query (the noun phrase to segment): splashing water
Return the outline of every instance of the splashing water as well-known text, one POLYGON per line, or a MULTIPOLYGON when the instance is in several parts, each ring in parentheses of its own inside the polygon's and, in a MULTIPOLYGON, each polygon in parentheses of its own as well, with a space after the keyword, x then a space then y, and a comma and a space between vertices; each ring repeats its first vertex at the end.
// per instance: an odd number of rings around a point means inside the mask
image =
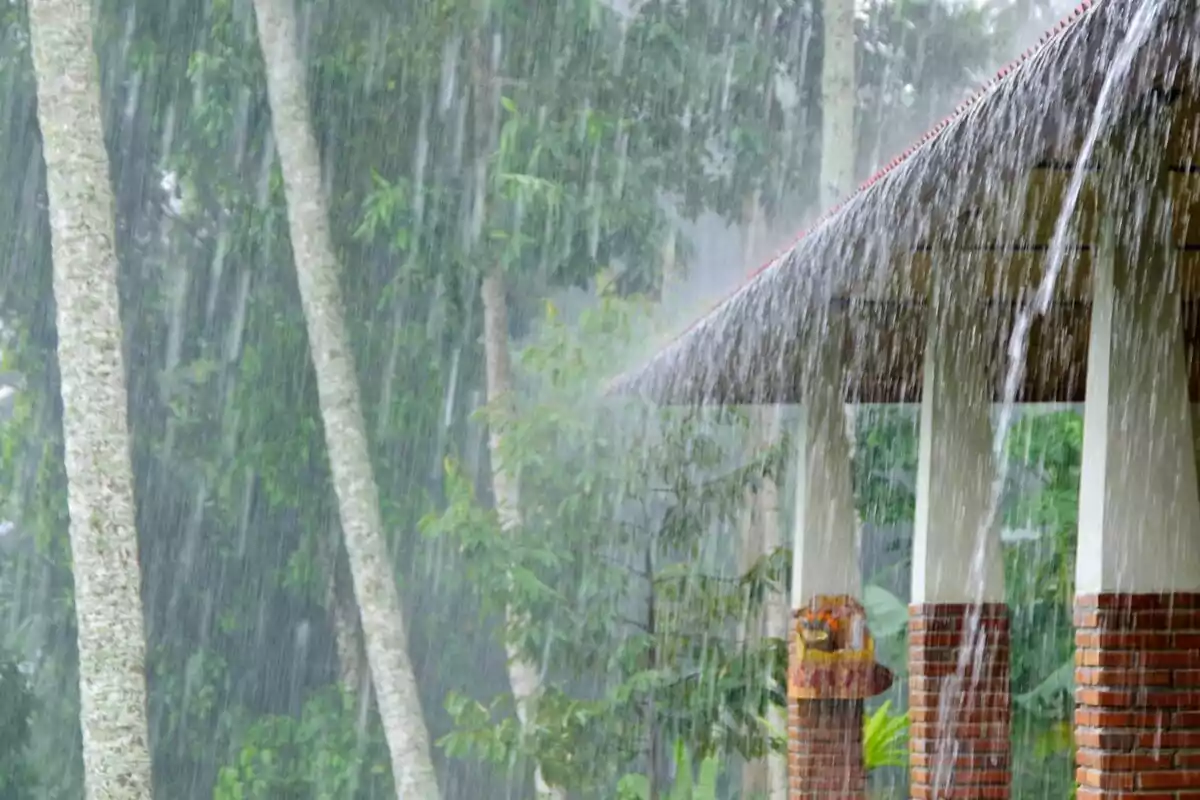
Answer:
POLYGON ((1079 152, 1061 210, 1057 218, 1048 254, 1047 266, 1032 304, 1020 310, 1017 316, 1009 347, 1009 367, 1005 378, 1001 423, 997 429, 994 448, 998 457, 1010 423, 1028 346, 1028 334, 1035 317, 1044 315, 1050 307, 1059 276, 1065 261, 1071 226, 1095 147, 1110 118, 1109 110, 1116 92, 1127 78, 1135 56, 1145 43, 1164 5, 1165 0, 1143 0, 1134 16, 1124 39, 1118 48, 1102 86, 1088 130, 1079 152))
MULTIPOLYGON (((1056 222, 1047 257, 1046 269, 1031 302, 1018 307, 1008 348, 1008 363, 993 444, 993 456, 997 469, 988 510, 976 538, 970 571, 972 582, 982 593, 987 551, 987 537, 992 535, 999 513, 1008 473, 1008 462, 1004 457, 1004 446, 1014 419, 1017 396, 1024 373, 1030 330, 1035 319, 1045 314, 1051 306, 1059 277, 1066 260, 1072 224, 1096 145, 1112 117, 1112 107, 1131 70, 1135 58, 1146 43, 1165 5, 1165 0, 1143 0, 1137 9, 1107 71, 1056 222)), ((984 671, 987 640, 981 618, 983 597, 981 593, 972 605, 963 632, 966 644, 960 651, 954 676, 944 685, 939 701, 939 727, 944 731, 966 695, 963 691, 966 680, 979 681, 984 671)), ((940 736, 934 766, 934 787, 937 794, 949 788, 958 745, 952 736, 940 736)))

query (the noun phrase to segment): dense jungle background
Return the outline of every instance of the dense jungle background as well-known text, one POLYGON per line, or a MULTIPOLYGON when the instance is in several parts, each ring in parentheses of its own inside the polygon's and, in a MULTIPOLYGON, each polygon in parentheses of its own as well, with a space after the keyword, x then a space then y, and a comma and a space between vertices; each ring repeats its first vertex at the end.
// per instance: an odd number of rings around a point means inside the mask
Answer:
MULTIPOLYGON (((646 409, 603 397, 605 381, 653 352, 828 206, 821 162, 839 147, 855 181, 868 177, 1049 26, 1061 8, 1034 0, 859 0, 848 40, 830 42, 825 17, 836 0, 427 0, 423 2, 300 0, 294 10, 388 550, 408 623, 408 647, 443 797, 530 798, 537 775, 572 797, 753 797, 783 742, 770 710, 782 702, 784 643, 764 621, 788 588, 791 442, 786 408, 776 437, 763 437, 760 409, 646 409), (519 723, 506 664, 514 654, 541 682, 534 721, 519 723), (821 88, 833 45, 850 54, 851 85, 837 97, 821 88), (854 123, 852 138, 822 142, 822 122, 836 100, 854 123), (512 361, 510 392, 488 392, 497 338, 512 361), (497 474, 521 486, 515 513, 498 513, 497 474), (497 275, 505 314, 487 304, 497 275), (763 497, 783 512, 764 523, 763 497)), ((144 609, 154 795, 181 800, 395 797, 347 565, 293 253, 264 67, 251 0, 95 0, 95 37, 113 189, 144 609)), ((0 528, 0 799, 83 797, 78 667, 47 196, 25 2, 0 8, 0 477, 6 490, 0 528)), ((1027 408, 1010 436, 1004 540, 1012 630, 1014 798, 1066 797, 1071 790, 1072 573, 1082 427, 1077 408, 1027 408)), ((856 407, 853 416, 855 487, 861 520, 866 601, 884 661, 902 677, 916 462, 916 408, 856 407)), ((906 797, 904 681, 870 705, 867 759, 879 798, 906 797)))

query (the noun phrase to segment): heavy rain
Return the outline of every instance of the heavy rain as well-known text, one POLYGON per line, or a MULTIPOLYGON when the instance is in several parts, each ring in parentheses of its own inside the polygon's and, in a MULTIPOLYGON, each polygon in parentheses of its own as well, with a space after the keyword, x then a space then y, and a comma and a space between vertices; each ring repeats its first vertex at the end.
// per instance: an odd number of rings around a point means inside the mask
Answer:
POLYGON ((1200 378, 1200 4, 1188 0, 845 0, 9 0, 0 18, 0 800, 1002 800, 1200 797, 1200 441, 1192 423, 1200 378))

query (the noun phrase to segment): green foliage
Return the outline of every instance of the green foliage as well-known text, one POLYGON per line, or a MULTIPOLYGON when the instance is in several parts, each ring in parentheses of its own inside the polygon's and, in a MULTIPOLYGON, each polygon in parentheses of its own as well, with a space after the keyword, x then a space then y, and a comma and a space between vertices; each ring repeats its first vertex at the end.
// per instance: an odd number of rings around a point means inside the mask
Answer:
POLYGON ((870 631, 876 639, 886 639, 906 633, 909 618, 909 610, 906 604, 890 592, 878 586, 870 584, 864 588, 863 604, 867 614, 870 631))
POLYGON ((863 738, 864 766, 869 771, 885 767, 905 767, 909 764, 908 735, 909 719, 908 714, 895 714, 891 712, 891 701, 885 701, 865 719, 863 738))
MULTIPOLYGON (((699 764, 698 771, 694 770, 692 757, 682 741, 675 743, 673 763, 675 778, 667 794, 668 800, 717 800, 717 782, 721 769, 721 763, 716 756, 710 755, 703 758, 699 764)), ((616 796, 619 800, 650 800, 654 795, 652 791, 652 781, 649 777, 639 774, 629 774, 622 777, 617 785, 616 796)))
POLYGON ((1016 502, 1008 509, 1008 521, 1013 527, 1032 529, 1040 534, 1035 539, 1014 543, 1005 549, 1007 593, 1014 614, 1011 651, 1014 696, 1027 698, 1026 709, 1053 719, 1067 719, 1073 706, 1071 671, 1067 666, 1074 654, 1072 613, 1080 472, 1082 461, 1082 418, 1078 413, 1068 411, 1025 416, 1013 427, 1007 442, 1011 481, 1016 502), (1034 492, 1025 487, 1031 481, 1037 486, 1034 492))
POLYGON ((878 661, 891 669, 901 678, 907 673, 908 665, 907 640, 909 612, 907 604, 886 589, 874 584, 868 584, 864 587, 863 604, 868 616, 869 627, 875 640, 876 656, 878 661))
MULTIPOLYGON (((1004 543, 1007 600, 1012 614, 1010 654, 1014 697, 1013 752, 1014 797, 1066 796, 1073 784, 1070 726, 1073 707, 1074 646, 1071 607, 1073 596, 1079 479, 1082 454, 1082 419, 1076 411, 1042 413, 1030 408, 1013 426, 1006 441, 1007 479, 1002 518, 1006 527, 1037 535, 1004 543)), ((911 480, 916 470, 917 423, 912 408, 859 408, 856 414, 855 484, 859 514, 875 524, 910 523, 915 501, 911 480)), ((904 602, 879 586, 868 584, 864 597, 881 660, 902 674, 907 662, 904 602)), ((897 553, 897 564, 902 566, 908 556, 897 553)))
MULTIPOLYGON (((682 3, 650 1, 628 22, 593 0, 448 0, 411 4, 306 0, 301 5, 310 94, 381 503, 398 580, 412 614, 410 634, 430 734, 475 764, 438 764, 466 796, 494 791, 501 770, 538 757, 561 784, 608 792, 629 771, 661 779, 642 743, 683 741, 698 759, 779 746, 764 720, 782 698, 783 642, 743 648, 738 630, 755 622, 765 593, 787 583, 784 551, 734 575, 730 530, 746 489, 780 464, 780 452, 737 470, 730 454, 743 421, 734 411, 642 420, 598 408, 599 376, 625 355, 643 306, 613 301, 575 326, 553 323, 523 355, 524 406, 504 445, 527 491, 521 535, 500 537, 487 496, 475 496, 483 469, 472 397, 482 382, 477 281, 482 268, 504 267, 515 337, 524 337, 550 291, 612 275, 615 294, 656 289, 665 197, 683 199, 688 215, 712 208, 733 219, 748 193, 761 190, 770 212, 814 195, 820 19, 805 2, 682 3), (521 737, 514 726, 496 630, 548 674, 533 733, 521 737), (472 136, 481 109, 472 43, 497 44, 495 131, 472 136), (478 243, 466 229, 476 198, 475 158, 487 163, 478 243), (497 622, 509 603, 538 622, 518 628, 497 622), (469 685, 470 702, 440 700, 469 685)), ((214 796, 347 796, 351 772, 386 797, 375 756, 355 756, 348 710, 326 694, 334 656, 324 595, 336 548, 334 506, 308 345, 284 222, 285 212, 251 4, 234 0, 100 0, 96 25, 117 216, 146 617, 156 795, 192 800, 214 796), (181 188, 177 199, 156 191, 166 171, 181 188), (308 650, 298 645, 297 625, 312 631, 308 650)), ((22 3, 1 10, 0 253, 4 367, 25 374, 27 387, 0 439, 5 511, 26 538, 5 560, 0 609, 2 644, 33 665, 29 749, 45 800, 82 796, 67 509, 61 464, 48 232, 22 3)), ((864 139, 916 118, 892 102, 907 81, 921 94, 936 80, 915 65, 961 14, 909 2, 864 22, 863 74, 885 124, 863 124, 864 139)), ((863 501, 891 520, 912 512, 910 495, 870 475, 863 501)), ((893 430, 859 443, 860 452, 909 456, 914 426, 898 419, 893 430)), ((966 18, 945 69, 958 77, 985 32, 966 18)), ((364 734, 375 754, 379 729, 369 719, 364 734)), ((859 145, 866 161, 883 145, 859 145)))
POLYGON ((1083 427, 1081 414, 1072 410, 1025 416, 1011 430, 1007 445, 1015 501, 1009 510, 1008 522, 1014 527, 1038 530, 1039 537, 1006 546, 1005 565, 1008 598, 1012 614, 1010 656, 1015 707, 1014 720, 1013 777, 1014 797, 1069 796, 1074 789, 1073 711, 1074 705, 1074 633, 1072 615, 1083 427))
POLYGON ((34 711, 34 698, 26 679, 12 660, 4 658, 0 652, 0 796, 17 800, 34 797, 37 786, 36 774, 30 755, 31 724, 34 711))
POLYGON ((270 715, 251 720, 235 737, 230 763, 220 769, 212 800, 338 800, 363 797, 394 797, 390 782, 387 752, 380 737, 366 726, 355 698, 334 688, 314 695, 305 704, 299 718, 270 715))
POLYGON ((453 695, 448 705, 459 729, 441 741, 449 754, 506 763, 536 758, 548 780, 576 792, 603 792, 653 750, 679 740, 691 752, 761 755, 772 738, 765 721, 771 706, 782 702, 783 642, 768 638, 752 649, 737 632, 760 615, 768 592, 780 590, 787 565, 783 552, 772 554, 741 575, 721 570, 748 485, 768 468, 771 457, 737 468, 734 446, 745 419, 733 412, 641 415, 638 409, 597 404, 595 388, 610 349, 620 346, 628 327, 628 305, 609 298, 573 328, 549 314, 542 335, 522 356, 527 397, 517 415, 489 418, 503 433, 501 459, 522 481, 522 524, 516 531, 502 532, 492 510, 479 504, 457 470, 449 471, 450 502, 445 513, 426 519, 425 533, 452 543, 462 555, 485 612, 530 621, 504 630, 506 645, 542 667, 547 683, 531 731, 520 732, 513 723, 507 697, 484 702, 453 695), (628 457, 638 440, 656 442, 635 459, 628 457))
POLYGON ((906 481, 906 476, 915 476, 917 463, 918 418, 911 408, 880 406, 857 407, 855 415, 855 451, 853 464, 856 505, 863 517, 876 524, 887 524, 911 520, 915 511, 915 485, 906 481))

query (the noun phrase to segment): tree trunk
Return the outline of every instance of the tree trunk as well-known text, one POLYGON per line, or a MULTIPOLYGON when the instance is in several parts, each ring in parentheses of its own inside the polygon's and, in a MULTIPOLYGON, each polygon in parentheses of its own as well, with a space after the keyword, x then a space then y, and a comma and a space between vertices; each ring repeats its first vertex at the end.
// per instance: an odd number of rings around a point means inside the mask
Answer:
POLYGON ((29 24, 49 200, 63 417, 63 431, 78 638, 82 738, 86 795, 92 800, 128 800, 151 797, 152 788, 146 704, 145 645, 130 445, 127 423, 128 404, 117 281, 114 204, 104 141, 98 65, 92 42, 92 10, 87 0, 29 0, 29 24))
MULTIPOLYGON (((822 114, 823 119, 820 178, 822 211, 827 211, 848 197, 855 187, 857 144, 856 114, 857 100, 855 5, 853 0, 824 0, 823 12, 822 114)), ((853 407, 847 407, 847 435, 852 437, 854 426, 853 407)), ((789 607, 781 610, 785 626, 790 620, 790 602, 789 607)), ((807 602, 808 598, 792 598, 792 603, 807 602)), ((785 788, 778 797, 787 797, 785 788)))
MULTIPOLYGON (((334 634, 338 666, 339 684, 345 696, 351 699, 356 711, 356 727, 359 751, 364 747, 373 697, 371 679, 367 661, 358 609, 354 601, 352 584, 346 559, 341 554, 341 535, 335 525, 325 549, 325 562, 328 575, 326 601, 334 634)), ((357 789, 361 775, 361 767, 350 784, 357 789)))
POLYGON ((743 199, 742 220, 742 263, 744 271, 756 269, 764 256, 767 243, 767 222, 766 211, 763 206, 761 190, 757 189, 746 194, 743 199))
MULTIPOLYGON (((741 521, 739 571, 744 575, 761 558, 770 554, 782 544, 778 485, 773 477, 765 475, 757 492, 747 492, 746 505, 741 521)), ((741 796, 747 798, 766 798, 770 800, 787 800, 786 756, 772 751, 767 757, 748 762, 743 766, 741 796)), ((746 647, 751 650, 761 646, 763 637, 787 638, 787 593, 783 591, 769 593, 759 613, 745 619, 743 635, 746 647)), ((752 458, 760 456, 764 450, 777 444, 780 434, 778 421, 780 408, 776 406, 756 406, 750 410, 748 455, 752 458)), ((782 708, 772 707, 768 714, 768 725, 774 735, 784 733, 786 724, 782 708)), ((765 683, 774 680, 769 668, 761 678, 765 683)))
POLYGON ((823 123, 820 182, 822 211, 827 211, 854 189, 856 144, 855 113, 856 108, 855 27, 853 0, 823 0, 823 35, 824 47, 821 82, 823 123))
POLYGON ((341 554, 341 531, 335 527, 327 544, 323 556, 327 576, 326 603, 335 640, 335 647, 338 663, 339 683, 345 692, 359 700, 365 699, 368 706, 371 686, 358 609, 354 601, 352 582, 347 565, 341 554))
MULTIPOLYGON (((493 270, 483 277, 480 290, 484 313, 484 337, 486 364, 487 400, 493 408, 509 412, 513 409, 510 355, 508 347, 508 315, 505 282, 499 270, 493 270)), ((506 469, 501 452, 503 436, 499 425, 489 424, 489 451, 491 459, 493 496, 502 531, 511 534, 516 532, 522 524, 519 486, 515 477, 506 469)), ((541 677, 536 664, 530 663, 518 649, 508 644, 506 639, 509 677, 519 721, 523 731, 528 731, 534 717, 536 701, 542 689, 541 677)), ((565 798, 563 791, 546 785, 539 764, 535 769, 535 790, 539 798, 565 798)), ((509 610, 506 614, 506 625, 514 627, 529 623, 509 610)))
MULTIPOLYGON (((856 37, 853 0, 824 0, 824 49, 822 71, 823 135, 821 154, 821 179, 823 211, 827 211, 854 191, 857 144, 855 117, 857 90, 856 65, 856 37)), ((855 427, 855 409, 849 405, 846 409, 847 429, 852 449, 855 427)))
MULTIPOLYGON (((769 478, 764 480, 757 499, 758 520, 761 531, 760 552, 766 555, 771 554, 784 544, 780 510, 780 497, 777 480, 769 478)), ((768 593, 765 599, 764 618, 765 636, 787 641, 790 605, 788 598, 788 588, 786 584, 780 590, 768 593)), ((772 751, 767 760, 767 797, 771 800, 786 800, 788 793, 787 754, 772 751)), ((761 408, 760 428, 765 444, 775 446, 780 440, 780 406, 761 408)), ((768 715, 768 725, 773 735, 786 735, 786 714, 781 706, 771 706, 768 715)), ((772 680, 769 672, 763 680, 772 680)))
MULTIPOLYGON (((746 506, 741 520, 739 570, 743 575, 761 558, 779 546, 782 540, 778 511, 778 490, 774 477, 764 476, 760 491, 746 493, 746 506)), ((771 752, 767 757, 745 763, 742 772, 742 797, 785 800, 787 792, 786 756, 771 752)), ((761 190, 756 190, 743 197, 742 220, 742 262, 745 269, 754 269, 765 255, 767 218, 761 199, 761 190)), ((787 606, 786 594, 768 597, 762 613, 746 620, 743 635, 746 647, 753 649, 761 645, 764 636, 786 637, 786 608, 782 619, 778 613, 779 605, 787 606)), ((748 457, 754 458, 777 442, 779 433, 777 421, 779 408, 775 406, 761 406, 750 409, 748 457)), ((773 729, 784 730, 783 714, 773 708, 768 721, 773 729)), ((762 680, 769 681, 773 678, 768 672, 762 680)))
POLYGON ((258 32, 266 70, 274 133, 283 173, 292 246, 316 377, 326 441, 356 601, 358 605, 370 670, 390 756, 398 798, 437 798, 439 794, 417 684, 407 652, 407 634, 403 610, 383 532, 377 488, 369 456, 358 383, 346 328, 337 266, 333 252, 317 146, 310 126, 305 72, 296 51, 296 23, 291 0, 254 0, 258 32))

